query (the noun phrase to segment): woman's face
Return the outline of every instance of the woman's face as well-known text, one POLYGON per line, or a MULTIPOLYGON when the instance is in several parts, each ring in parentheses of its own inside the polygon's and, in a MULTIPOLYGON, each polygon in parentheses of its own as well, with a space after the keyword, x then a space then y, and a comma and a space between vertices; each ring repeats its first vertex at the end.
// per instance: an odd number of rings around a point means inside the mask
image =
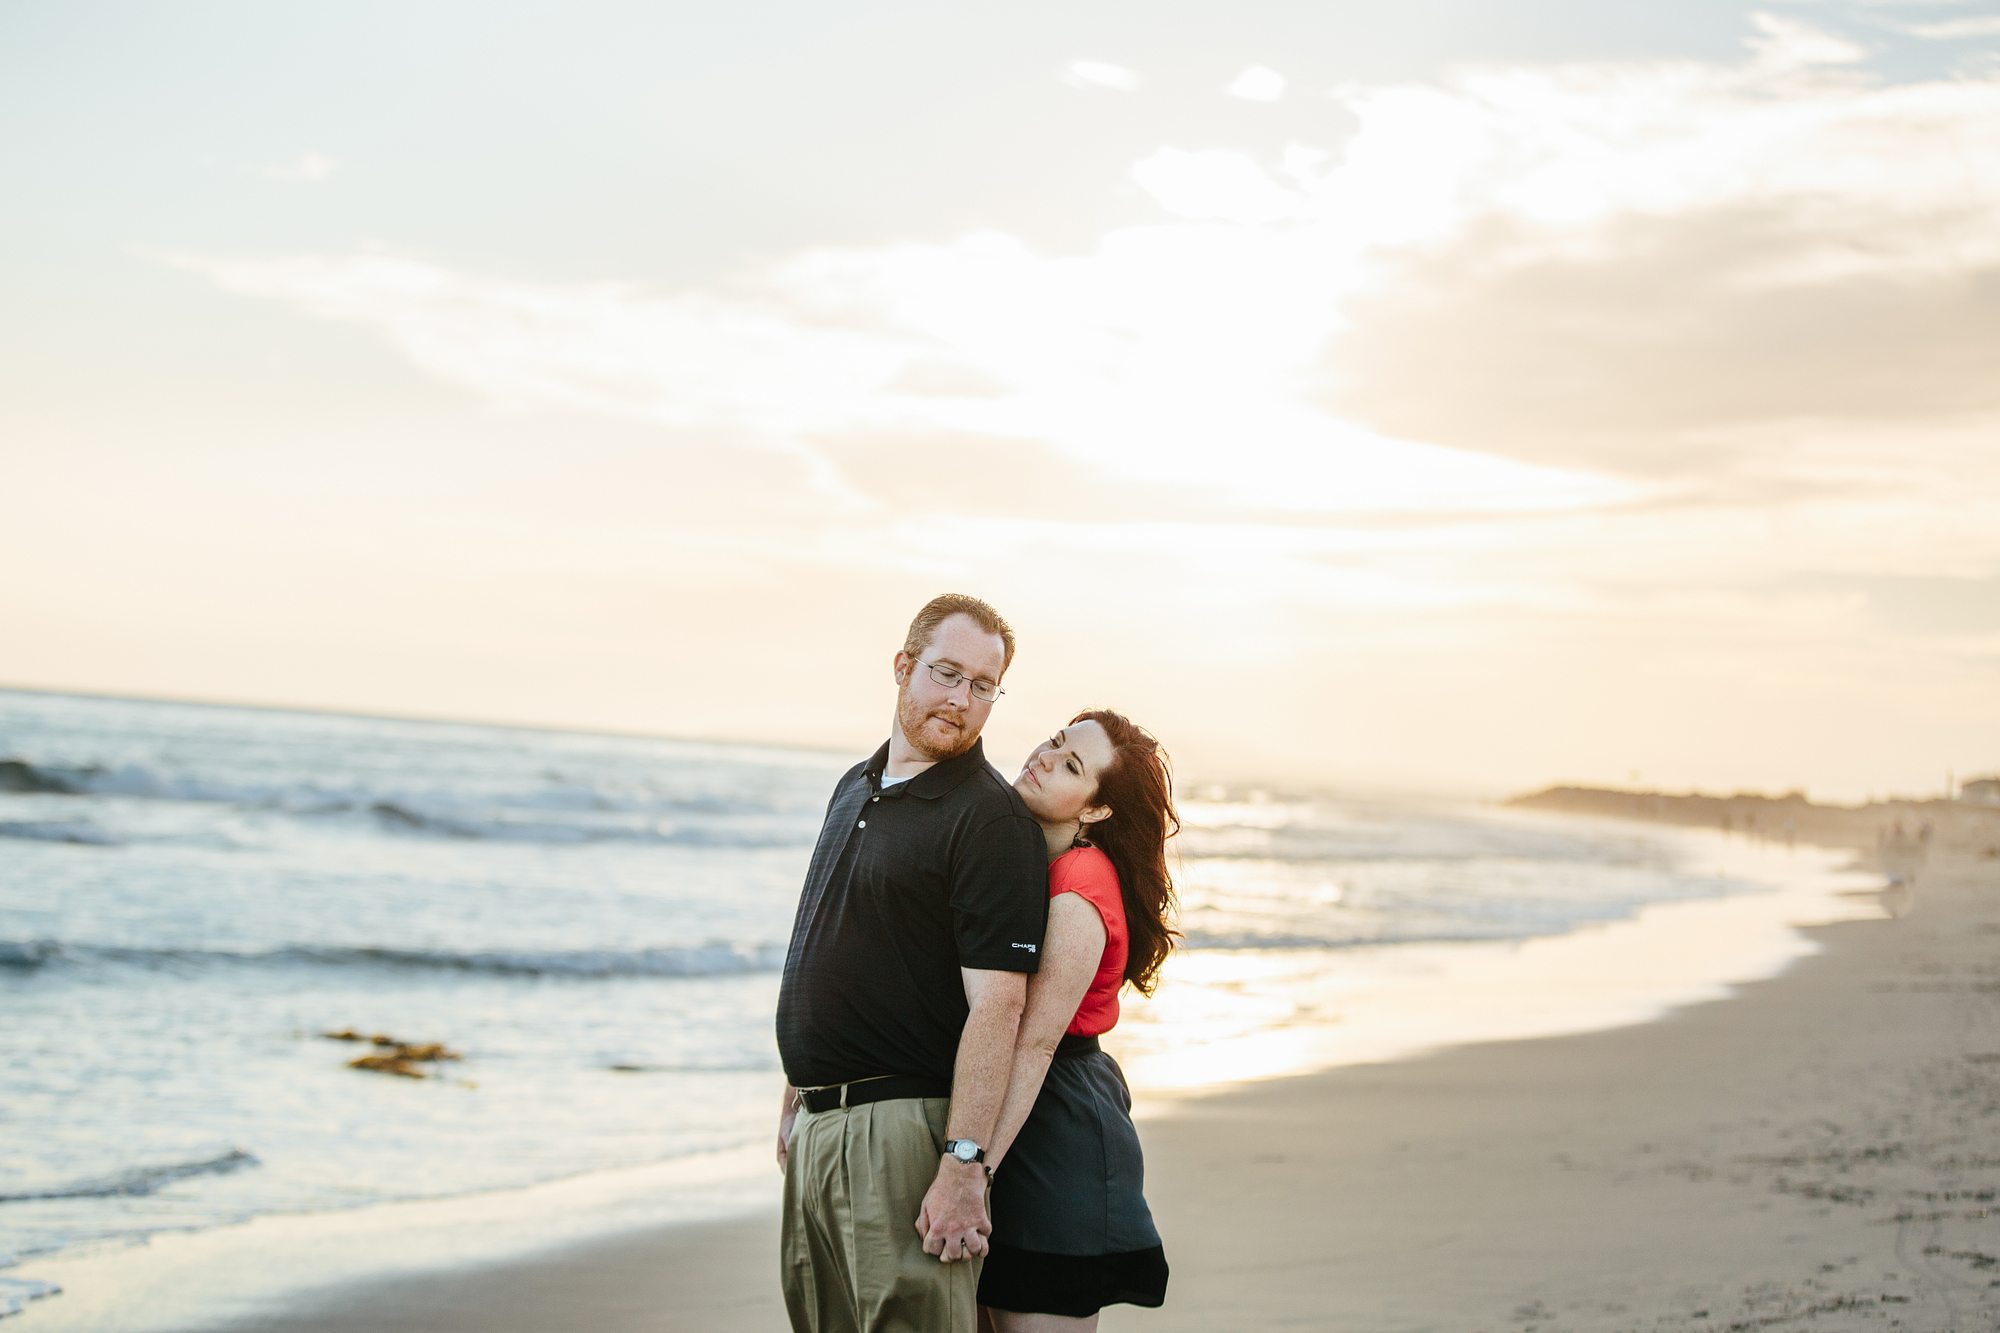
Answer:
POLYGON ((1092 823, 1110 815, 1110 809, 1096 803, 1100 775, 1114 761, 1114 749, 1103 727, 1095 721, 1082 721, 1059 731, 1032 752, 1014 785, 1033 816, 1043 824, 1092 823))

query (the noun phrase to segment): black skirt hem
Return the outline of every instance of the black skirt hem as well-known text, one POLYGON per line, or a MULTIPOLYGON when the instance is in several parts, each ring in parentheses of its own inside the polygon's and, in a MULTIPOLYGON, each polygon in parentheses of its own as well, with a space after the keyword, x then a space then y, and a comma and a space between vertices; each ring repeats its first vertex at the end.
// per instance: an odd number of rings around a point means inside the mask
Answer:
POLYGON ((991 1240, 978 1287, 978 1304, 1015 1313, 1042 1313, 1080 1318, 1098 1313, 1103 1306, 1120 1303, 1156 1309, 1163 1304, 1169 1273, 1163 1247, 1101 1255, 1064 1255, 1024 1249, 991 1240))

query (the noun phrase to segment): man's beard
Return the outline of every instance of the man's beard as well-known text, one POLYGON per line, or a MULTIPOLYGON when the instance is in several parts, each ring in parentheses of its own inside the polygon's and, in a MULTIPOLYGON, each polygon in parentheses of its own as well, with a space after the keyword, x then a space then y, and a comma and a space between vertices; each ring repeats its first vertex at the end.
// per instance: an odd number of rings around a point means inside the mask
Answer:
POLYGON ((961 727, 952 741, 941 743, 927 737, 925 725, 931 714, 913 699, 907 685, 899 691, 897 714, 899 727, 907 743, 927 760, 938 763, 968 751, 978 740, 978 729, 971 726, 963 713, 954 713, 947 710, 937 710, 959 722, 961 727))

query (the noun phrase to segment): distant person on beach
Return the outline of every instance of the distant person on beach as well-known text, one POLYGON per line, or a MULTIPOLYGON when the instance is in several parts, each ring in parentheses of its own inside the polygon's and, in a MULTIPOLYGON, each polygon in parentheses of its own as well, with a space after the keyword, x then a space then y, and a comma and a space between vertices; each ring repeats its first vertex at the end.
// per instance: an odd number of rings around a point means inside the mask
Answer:
POLYGON ((1157 1308, 1164 1300, 1169 1268, 1143 1192, 1143 1164, 1123 1073, 1097 1040, 1119 1020, 1118 992, 1128 983, 1149 994, 1173 942, 1174 891, 1164 845, 1178 829, 1167 757, 1153 737, 1116 711, 1082 711, 1032 753, 1014 786, 1041 829, 1048 863, 1049 920, 1039 971, 1030 979, 1008 1090, 993 1141, 993 1231, 978 1290, 984 1326, 998 1333, 1053 1333, 1057 1329, 1095 1330, 1101 1307, 1118 1302, 1157 1308))
POLYGON ((1008 1085, 1030 976, 1038 969, 1049 916, 1045 838, 1021 797, 986 761, 979 739, 1015 650, 1013 632, 993 608, 975 598, 947 594, 918 613, 892 663, 898 698, 888 742, 841 778, 832 796, 797 910, 778 1002, 777 1038, 787 1078, 776 1150, 785 1177, 781 1251, 784 1294, 792 1326, 803 1333, 974 1333, 980 1261, 988 1250, 987 1157, 1008 1085))

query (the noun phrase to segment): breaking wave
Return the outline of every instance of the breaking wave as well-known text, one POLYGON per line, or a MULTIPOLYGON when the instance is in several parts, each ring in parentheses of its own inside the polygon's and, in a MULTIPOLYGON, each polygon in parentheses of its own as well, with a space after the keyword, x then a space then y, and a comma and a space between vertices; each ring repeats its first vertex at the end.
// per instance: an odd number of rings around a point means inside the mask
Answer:
POLYGON ((782 967, 786 946, 774 944, 741 945, 724 942, 633 950, 515 950, 463 951, 365 946, 295 946, 263 951, 157 948, 68 944, 49 940, 0 941, 0 967, 34 969, 54 965, 78 966, 109 965, 167 968, 218 966, 299 967, 368 967, 502 975, 592 978, 625 977, 703 977, 775 971, 782 967))
POLYGON ((256 1156, 239 1147, 215 1158, 163 1166, 138 1168, 112 1176, 14 1193, 0 1193, 0 1203, 45 1200, 149 1195, 176 1181, 195 1176, 227 1173, 262 1164, 256 1156))
POLYGON ((815 831, 792 824, 691 822, 680 823, 669 820, 592 820, 560 821, 525 819, 509 814, 483 817, 426 812, 402 801, 377 801, 368 806, 368 813, 389 831, 472 840, 569 843, 636 841, 675 845, 748 849, 810 845, 815 831))
POLYGON ((67 820, 63 821, 0 821, 0 838, 105 846, 117 845, 119 840, 87 820, 67 820))
POLYGON ((1178 841, 1179 854, 1189 861, 1241 859, 1293 863, 1416 861, 1439 863, 1504 860, 1602 865, 1662 863, 1660 853, 1633 840, 1627 846, 1597 830, 1586 836, 1542 829, 1479 825, 1468 821, 1425 823, 1414 820, 1403 826, 1383 827, 1332 820, 1322 822, 1308 817, 1283 825, 1217 822, 1185 828, 1178 841))
POLYGON ((1373 934, 1354 934, 1335 937, 1317 936, 1294 933, 1261 933, 1253 931, 1208 931, 1190 929, 1185 932, 1181 947, 1191 950, 1243 951, 1269 951, 1338 950, 1388 945, 1473 943, 1520 937, 1519 931, 1389 931, 1373 934))
MULTIPOLYGON (((532 779, 518 788, 478 794, 368 790, 302 781, 287 783, 229 783, 188 776, 167 777, 142 766, 58 765, 0 758, 0 793, 86 798, 101 797, 233 806, 248 811, 270 811, 302 818, 360 820, 372 831, 453 839, 562 844, 629 842, 752 850, 810 845, 816 833, 816 809, 786 809, 784 803, 639 789, 607 791, 545 775, 551 786, 535 787, 532 779)), ((45 818, 0 822, 0 837, 113 846, 122 840, 86 819, 45 818)))
POLYGON ((60 770, 41 768, 18 759, 0 760, 0 792, 74 794, 82 789, 63 776, 60 770))
POLYGON ((60 946, 53 941, 33 940, 29 941, 0 941, 0 967, 11 967, 24 969, 37 967, 60 953, 60 946))
POLYGON ((60 1285, 36 1279, 0 1276, 0 1317, 21 1313, 27 1302, 61 1293, 60 1285))

